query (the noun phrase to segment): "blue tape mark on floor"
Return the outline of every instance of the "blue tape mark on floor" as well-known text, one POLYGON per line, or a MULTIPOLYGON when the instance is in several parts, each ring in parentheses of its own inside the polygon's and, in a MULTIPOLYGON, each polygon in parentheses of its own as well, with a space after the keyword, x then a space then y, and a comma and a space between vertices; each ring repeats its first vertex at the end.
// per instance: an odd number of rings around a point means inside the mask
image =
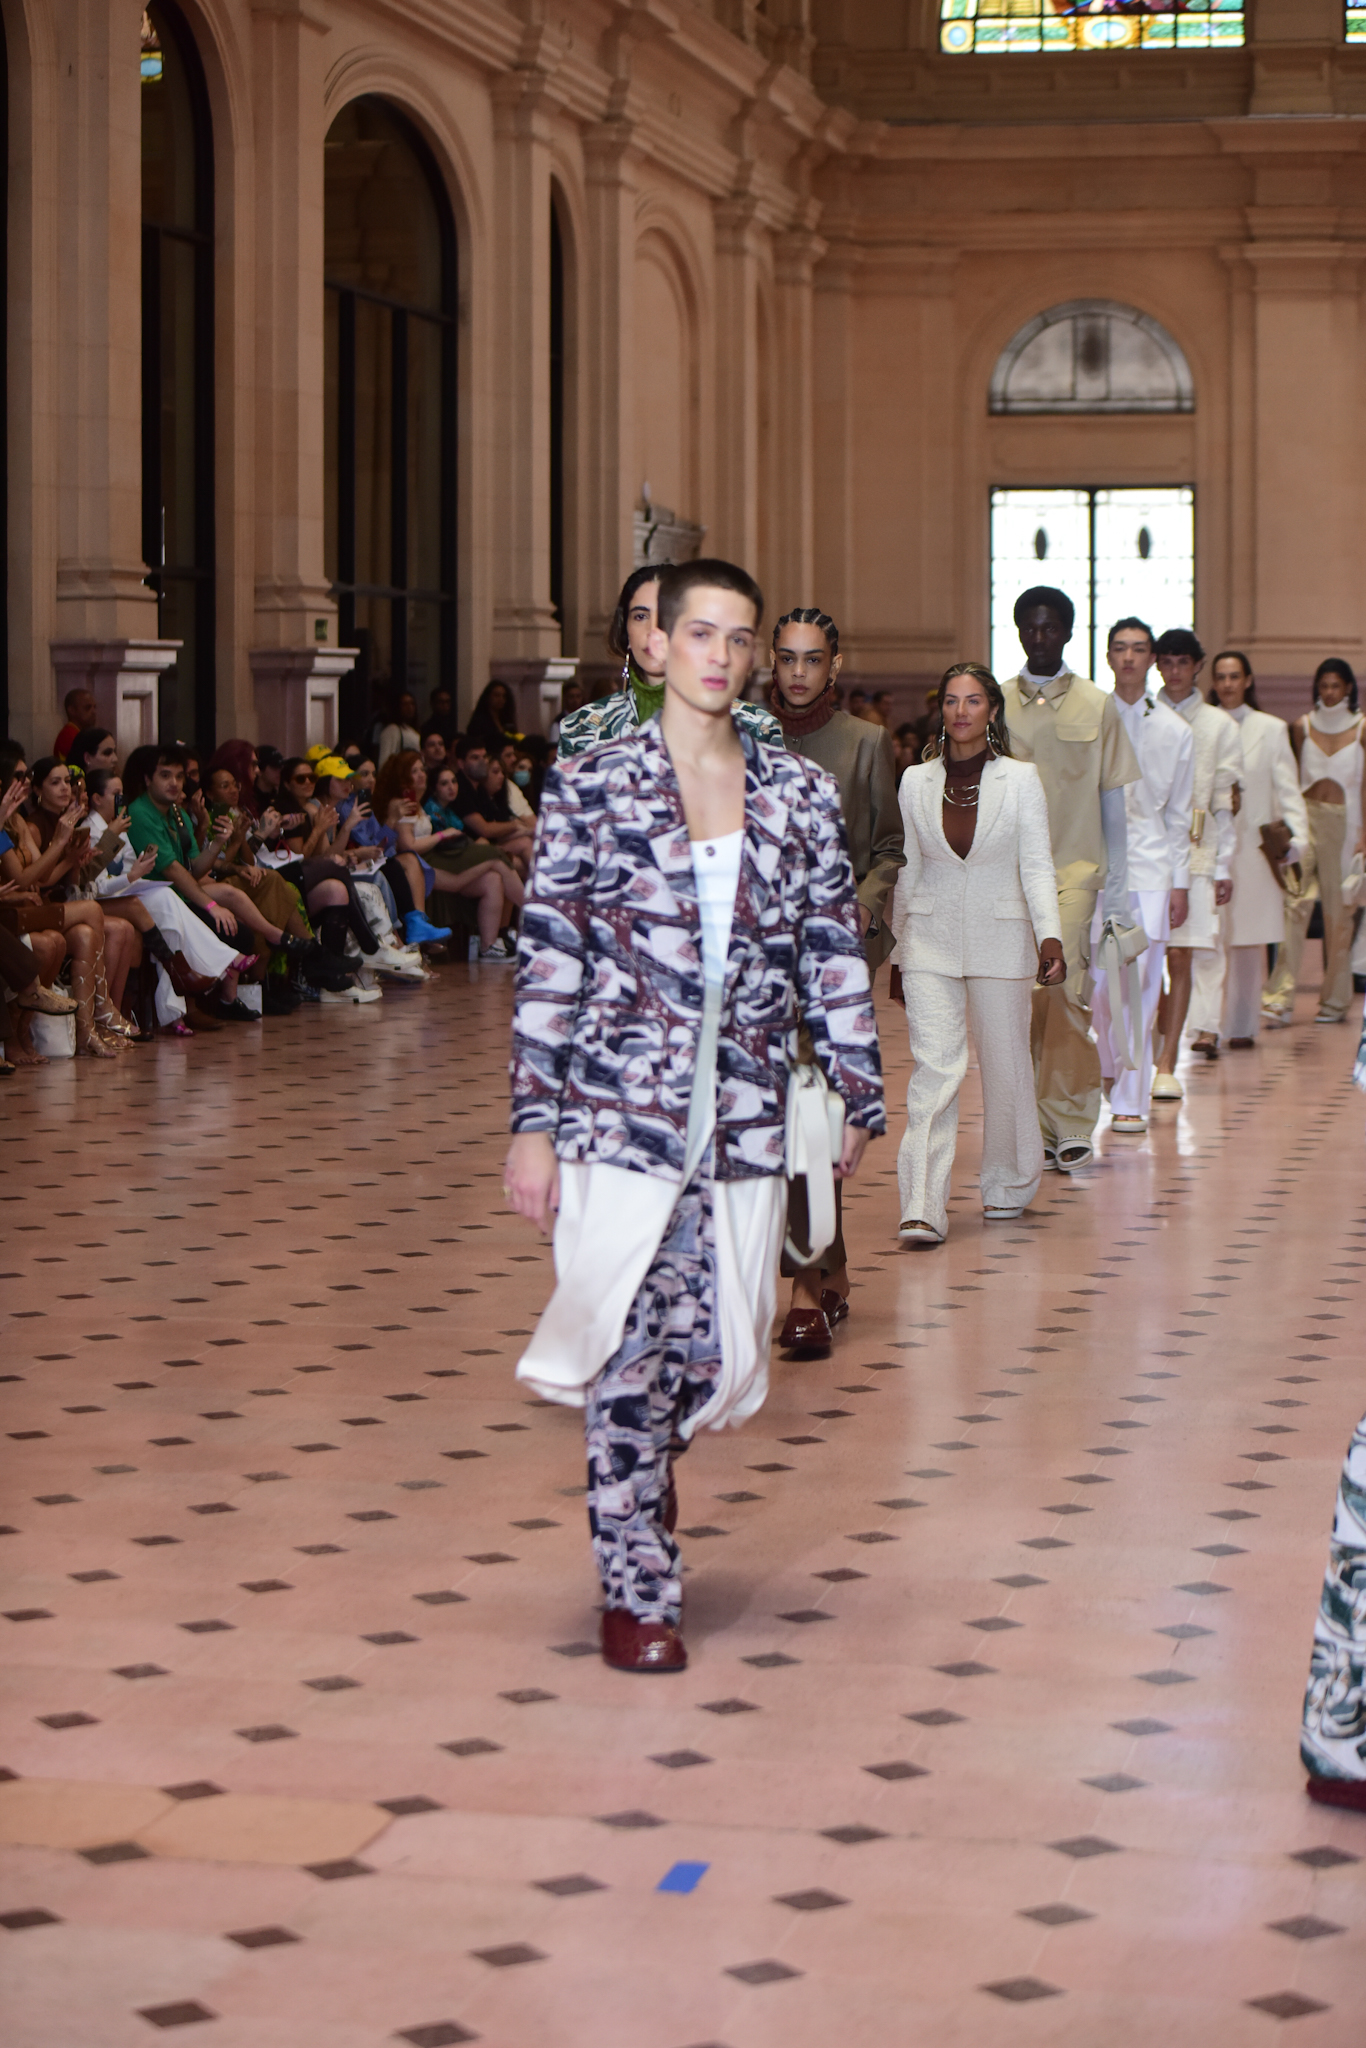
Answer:
POLYGON ((708 1863, 681 1861, 674 1864, 657 1886, 657 1891, 686 1894, 693 1892, 709 1868, 708 1863))

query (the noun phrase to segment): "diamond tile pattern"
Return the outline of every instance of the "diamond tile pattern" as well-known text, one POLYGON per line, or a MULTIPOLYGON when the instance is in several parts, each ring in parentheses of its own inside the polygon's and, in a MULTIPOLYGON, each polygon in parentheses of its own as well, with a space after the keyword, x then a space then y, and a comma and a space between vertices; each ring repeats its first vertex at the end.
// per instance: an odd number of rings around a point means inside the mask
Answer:
POLYGON ((1284 1691, 1265 1688, 1265 1643, 1307 1644, 1344 1414, 1352 1413, 1365 1239, 1356 1148, 1345 1144, 1341 1035, 1299 1028, 1188 1075, 1183 1105, 1077 1181, 1053 1175, 1009 1235, 977 1219, 978 1076, 965 1082, 950 1235, 929 1264, 895 1245, 895 1140, 908 1065, 904 1018, 878 989, 893 1131, 845 1195, 854 1307, 827 1360, 775 1360, 767 1406, 739 1430, 699 1434, 677 1466, 690 1670, 649 1686, 601 1666, 577 1417, 530 1397, 511 1372, 550 1285, 550 1251, 501 1201, 509 976, 458 963, 368 1009, 327 1009, 8 1080, 3 1201, 6 1640, 11 1651, 0 1819, 9 1870, 0 1937, 45 1986, 18 2022, 28 2048, 207 2027, 206 2041, 267 2031, 300 2048, 345 2040, 737 2048, 744 2042, 883 2040, 889 2011, 909 2041, 1106 2040, 1118 2010, 1133 2036, 1236 2042, 1294 2020, 1350 2038, 1361 1851, 1353 1815, 1311 1808, 1284 1769, 1229 1815, 1250 1756, 1285 1755, 1284 1691), (1295 1287, 1266 1265, 1253 1202, 1270 1193, 1295 1206, 1295 1287), (1292 1350, 1321 1308, 1341 1317, 1327 1355, 1292 1350), (1231 1273, 1211 1311, 1192 1273, 1231 1273), (709 1866, 691 1891, 661 1880, 709 1866))

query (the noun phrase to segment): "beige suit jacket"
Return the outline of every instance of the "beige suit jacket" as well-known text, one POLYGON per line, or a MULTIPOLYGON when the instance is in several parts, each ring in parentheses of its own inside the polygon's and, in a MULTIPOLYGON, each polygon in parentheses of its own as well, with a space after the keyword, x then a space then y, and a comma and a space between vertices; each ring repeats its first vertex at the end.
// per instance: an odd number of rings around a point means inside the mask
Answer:
POLYGON ((965 859, 952 852, 942 827, 945 774, 941 760, 907 769, 899 786, 907 856, 894 893, 891 921, 896 940, 895 960, 904 973, 929 972, 955 977, 1034 978, 1039 946, 1045 938, 1062 939, 1046 797, 1037 769, 1028 763, 997 757, 984 767, 973 845, 965 859))

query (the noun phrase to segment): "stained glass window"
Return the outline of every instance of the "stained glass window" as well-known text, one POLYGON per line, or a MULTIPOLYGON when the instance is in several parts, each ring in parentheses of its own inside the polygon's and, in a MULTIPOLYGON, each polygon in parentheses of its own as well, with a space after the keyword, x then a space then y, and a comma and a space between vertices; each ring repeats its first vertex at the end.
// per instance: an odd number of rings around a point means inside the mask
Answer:
MULTIPOLYGON (((951 54, 1050 53, 1093 50, 1110 51, 1131 49, 1180 50, 1233 48, 1244 44, 1244 0, 941 0, 941 48, 951 54)), ((1356 37, 1366 41, 1366 7, 1351 6, 1348 17, 1357 21, 1356 37)))
POLYGON ((1346 11, 1346 39, 1349 44, 1366 44, 1366 5, 1356 4, 1356 0, 1348 0, 1346 11))

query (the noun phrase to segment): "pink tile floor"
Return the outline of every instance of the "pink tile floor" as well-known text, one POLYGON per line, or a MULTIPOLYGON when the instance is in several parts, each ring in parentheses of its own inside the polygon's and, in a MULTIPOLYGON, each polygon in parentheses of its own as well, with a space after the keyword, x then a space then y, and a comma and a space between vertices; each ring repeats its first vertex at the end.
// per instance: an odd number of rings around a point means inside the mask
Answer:
MULTIPOLYGON (((166 2032, 217 2048, 355 2048, 477 2040, 494 2048, 1053 2048, 1358 2048, 1366 2038, 1366 1818, 1311 1807, 1295 1753, 1299 1709, 1339 1461, 1362 1406, 1363 1109, 1349 1087, 1350 1032, 1302 1025, 1187 1075, 1188 1097, 1073 1180, 1051 1177, 1023 1225, 983 1228, 971 1181, 980 1117, 970 1077, 950 1242, 934 1253, 898 1251, 893 1141, 877 1145, 845 1212, 858 1291, 830 1362, 776 1365, 771 1401, 746 1429, 701 1441, 680 1469, 691 1669, 669 1682, 613 1675, 597 1659, 577 1417, 527 1399, 510 1371, 549 1287, 549 1254, 500 1202, 509 976, 456 967, 431 990, 128 1055, 115 1070, 59 1066, 5 1083, 5 1703, 0 1765, 20 1777, 93 1787, 208 1787, 221 1792, 399 1807, 340 1876, 278 1861, 290 1814, 262 1820, 261 1862, 19 1846, 0 1851, 0 2030, 8 2048, 133 2048, 166 2032)), ((883 1009, 893 1121, 907 1066, 899 1012, 883 1009)))

